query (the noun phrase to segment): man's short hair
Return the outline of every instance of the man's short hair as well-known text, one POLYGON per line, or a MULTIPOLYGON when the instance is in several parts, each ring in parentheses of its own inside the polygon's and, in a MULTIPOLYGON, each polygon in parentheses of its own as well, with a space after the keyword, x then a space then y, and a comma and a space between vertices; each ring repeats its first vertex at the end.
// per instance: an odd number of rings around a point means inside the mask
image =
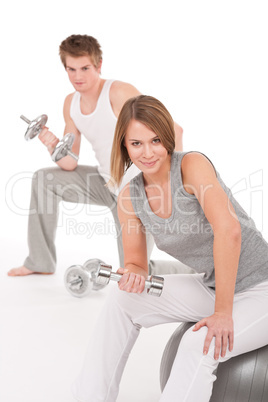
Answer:
POLYGON ((78 57, 85 56, 90 56, 91 60, 97 69, 102 59, 102 52, 101 47, 97 40, 94 37, 86 35, 71 35, 64 40, 60 45, 59 50, 60 57, 63 64, 66 69, 66 56, 78 57))

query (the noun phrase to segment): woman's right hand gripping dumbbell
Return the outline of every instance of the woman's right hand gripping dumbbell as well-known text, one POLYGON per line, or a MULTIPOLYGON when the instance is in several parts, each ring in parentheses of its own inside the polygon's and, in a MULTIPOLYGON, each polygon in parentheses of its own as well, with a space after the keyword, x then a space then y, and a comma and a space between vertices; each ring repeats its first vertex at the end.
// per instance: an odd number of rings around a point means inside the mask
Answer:
POLYGON ((51 156, 56 146, 59 142, 60 140, 50 131, 49 131, 48 127, 44 126, 42 129, 42 130, 38 137, 41 142, 46 146, 51 156))
MULTIPOLYGON (((119 289, 131 293, 136 293, 140 294, 144 291, 145 287, 145 281, 146 279, 144 275, 131 272, 128 269, 124 268, 119 268, 117 272, 117 273, 122 275, 122 277, 118 283, 119 289)), ((144 270, 144 274, 146 275, 146 273, 144 270)))

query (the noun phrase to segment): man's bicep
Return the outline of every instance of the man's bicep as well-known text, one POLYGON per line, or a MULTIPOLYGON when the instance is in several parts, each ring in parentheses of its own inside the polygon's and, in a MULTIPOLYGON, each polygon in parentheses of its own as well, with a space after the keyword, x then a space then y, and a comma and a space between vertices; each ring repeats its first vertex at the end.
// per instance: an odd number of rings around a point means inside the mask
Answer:
POLYGON ((71 133, 75 135, 74 145, 73 143, 72 151, 78 155, 80 150, 81 136, 80 131, 79 131, 71 117, 70 112, 71 103, 73 94, 71 94, 66 97, 64 104, 63 111, 65 123, 64 134, 65 136, 67 133, 71 133))

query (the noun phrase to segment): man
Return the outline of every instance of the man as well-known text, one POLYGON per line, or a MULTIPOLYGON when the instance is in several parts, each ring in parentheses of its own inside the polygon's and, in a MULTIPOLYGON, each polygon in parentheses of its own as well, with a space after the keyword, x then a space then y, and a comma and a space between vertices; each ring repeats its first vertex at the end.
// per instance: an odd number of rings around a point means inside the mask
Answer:
MULTIPOLYGON (((29 255, 22 266, 12 269, 8 272, 8 276, 23 276, 36 273, 53 274, 56 268, 56 257, 55 238, 57 226, 58 206, 61 200, 75 203, 79 202, 105 206, 109 207, 114 217, 117 234, 120 265, 124 265, 122 243, 116 205, 118 191, 139 172, 133 165, 129 168, 119 189, 109 189, 104 185, 110 180, 110 155, 115 127, 119 113, 126 100, 141 93, 130 84, 101 78, 102 50, 97 40, 91 36, 83 35, 71 35, 60 44, 60 57, 75 91, 67 96, 64 103, 65 134, 71 131, 76 137, 71 151, 79 156, 81 137, 82 133, 91 144, 99 163, 99 167, 81 166, 70 156, 66 156, 57 162, 58 167, 42 169, 35 173, 32 182, 32 190, 28 230, 29 255)), ((150 271, 156 273, 171 273, 184 271, 177 261, 165 263, 158 263, 150 261, 150 271)), ((45 126, 38 137, 51 154, 59 139, 45 126)), ((175 123, 176 141, 176 150, 182 151, 182 128, 175 123)), ((150 254, 153 246, 153 240, 148 236, 147 241, 150 254)))

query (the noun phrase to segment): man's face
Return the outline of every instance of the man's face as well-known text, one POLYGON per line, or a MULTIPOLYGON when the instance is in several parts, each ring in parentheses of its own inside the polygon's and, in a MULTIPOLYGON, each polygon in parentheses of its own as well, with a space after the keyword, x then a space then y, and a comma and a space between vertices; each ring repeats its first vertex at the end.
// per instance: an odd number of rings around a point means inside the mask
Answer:
POLYGON ((98 82, 100 73, 101 65, 97 68, 94 65, 89 56, 74 57, 70 56, 66 56, 66 70, 68 74, 70 81, 74 87, 76 91, 80 92, 85 92, 91 89, 98 82))

